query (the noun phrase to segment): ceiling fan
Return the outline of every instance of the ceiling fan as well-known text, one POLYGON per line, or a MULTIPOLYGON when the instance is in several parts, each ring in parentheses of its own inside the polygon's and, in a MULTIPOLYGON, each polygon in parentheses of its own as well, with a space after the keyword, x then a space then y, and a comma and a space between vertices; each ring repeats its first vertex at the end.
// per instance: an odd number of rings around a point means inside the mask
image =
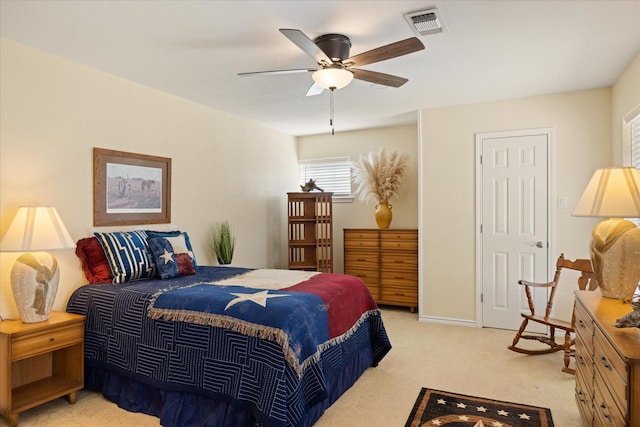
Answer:
POLYGON ((381 85, 393 87, 400 87, 409 79, 383 73, 355 68, 409 54, 424 49, 423 43, 416 37, 411 38, 379 47, 357 55, 349 57, 350 49, 352 45, 348 36, 341 34, 329 34, 321 35, 313 40, 298 29, 279 29, 281 33, 314 59, 319 66, 315 68, 309 68, 237 73, 242 76, 266 74, 284 74, 312 72, 314 83, 308 91, 307 96, 318 95, 325 89, 333 90, 342 88, 349 84, 353 78, 381 85))

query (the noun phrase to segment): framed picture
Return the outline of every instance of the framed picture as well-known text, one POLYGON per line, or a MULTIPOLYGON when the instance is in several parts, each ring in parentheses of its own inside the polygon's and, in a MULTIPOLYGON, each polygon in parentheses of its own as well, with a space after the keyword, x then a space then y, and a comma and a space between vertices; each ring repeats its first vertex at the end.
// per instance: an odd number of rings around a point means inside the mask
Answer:
POLYGON ((171 219, 171 159, 167 158, 98 148, 94 148, 94 226, 131 225, 169 223, 171 219))

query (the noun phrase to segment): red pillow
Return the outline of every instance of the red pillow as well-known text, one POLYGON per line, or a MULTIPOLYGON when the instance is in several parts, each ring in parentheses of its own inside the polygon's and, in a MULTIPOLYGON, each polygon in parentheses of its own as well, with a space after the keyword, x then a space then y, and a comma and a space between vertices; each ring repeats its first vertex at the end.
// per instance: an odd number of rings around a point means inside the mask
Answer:
POLYGON ((110 268, 102 247, 96 237, 91 237, 78 240, 75 251, 81 262, 83 271, 90 284, 107 283, 112 283, 112 276, 110 268))

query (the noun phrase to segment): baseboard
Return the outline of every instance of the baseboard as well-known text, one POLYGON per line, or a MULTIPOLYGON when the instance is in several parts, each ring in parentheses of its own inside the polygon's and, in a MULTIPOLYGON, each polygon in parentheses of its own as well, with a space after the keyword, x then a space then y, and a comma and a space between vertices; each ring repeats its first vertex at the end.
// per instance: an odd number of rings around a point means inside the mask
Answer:
POLYGON ((434 323, 454 325, 460 326, 471 327, 476 327, 476 322, 472 320, 459 319, 451 318, 438 317, 434 316, 426 316, 420 315, 418 321, 426 323, 434 323))

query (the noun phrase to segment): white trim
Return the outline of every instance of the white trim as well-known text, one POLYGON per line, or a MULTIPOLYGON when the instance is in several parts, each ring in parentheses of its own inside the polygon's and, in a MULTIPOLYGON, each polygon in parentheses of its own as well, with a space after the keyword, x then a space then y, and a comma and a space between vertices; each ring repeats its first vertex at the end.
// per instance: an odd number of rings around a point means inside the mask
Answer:
POLYGON ((425 278, 424 280, 425 272, 422 264, 423 248, 423 240, 422 235, 425 228, 422 209, 422 192, 424 173, 422 157, 422 133, 423 126, 422 119, 422 110, 417 110, 417 126, 418 172, 418 313, 419 319, 424 311, 423 299, 425 278))
POLYGON ((476 260, 475 277, 476 299, 476 327, 483 327, 483 313, 481 300, 482 288, 482 236, 480 232, 480 227, 482 223, 482 170, 480 166, 483 139, 543 135, 547 136, 547 193, 548 197, 547 204, 547 221, 548 225, 547 234, 548 249, 547 253, 548 275, 552 274, 554 270, 553 260, 555 256, 555 203, 555 174, 554 165, 555 153, 554 132, 553 128, 539 128, 537 129, 528 129, 507 131, 476 133, 475 138, 475 174, 476 194, 475 203, 476 207, 475 220, 475 244, 476 260))
POLYGON ((428 323, 445 324, 450 325, 470 327, 478 327, 477 322, 471 320, 451 318, 440 317, 434 316, 425 316, 419 315, 419 322, 428 323))

